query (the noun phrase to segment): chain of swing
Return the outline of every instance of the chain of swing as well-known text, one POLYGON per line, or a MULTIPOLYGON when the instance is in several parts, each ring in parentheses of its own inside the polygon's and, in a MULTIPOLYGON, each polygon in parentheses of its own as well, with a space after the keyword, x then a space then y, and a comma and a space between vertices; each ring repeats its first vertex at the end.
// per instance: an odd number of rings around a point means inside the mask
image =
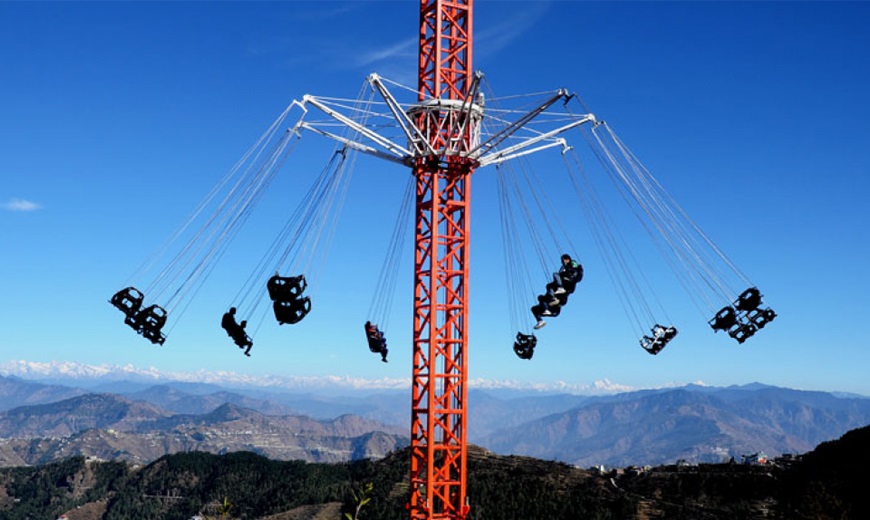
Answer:
MULTIPOLYGON (((152 343, 163 345, 167 335, 162 331, 170 311, 180 319, 286 161, 299 139, 303 115, 290 128, 286 126, 295 102, 286 109, 208 195, 164 245, 148 258, 131 278, 140 281, 178 244, 171 258, 141 291, 132 283, 112 296, 110 303, 124 313, 124 322, 152 343), (164 303, 145 305, 145 296, 164 303)), ((221 324, 235 343, 248 354, 253 341, 246 330, 247 320, 236 322, 236 312, 258 320, 252 334, 259 330, 269 310, 261 305, 267 301, 279 325, 299 323, 312 310, 312 293, 328 253, 352 175, 358 148, 350 144, 363 141, 362 127, 384 131, 394 126, 382 103, 374 103, 375 90, 365 83, 356 100, 322 98, 351 113, 359 127, 342 126, 344 132, 324 168, 229 304, 221 324)), ((722 330, 741 344, 777 316, 773 310, 762 306, 762 294, 672 198, 604 121, 600 121, 576 127, 601 170, 633 213, 696 306, 714 314, 707 322, 714 331, 722 330), (750 285, 732 301, 736 284, 750 285)), ((536 330, 542 328, 546 318, 559 316, 584 273, 570 238, 576 230, 563 225, 564 212, 546 195, 556 180, 539 178, 525 155, 495 163, 510 326, 517 331, 514 351, 520 358, 531 359, 538 339, 523 325, 530 309, 536 330), (536 296, 535 284, 545 285, 536 296)), ((579 152, 561 139, 564 169, 621 305, 646 351, 656 355, 677 333, 660 302, 653 287, 597 190, 597 179, 584 167, 579 152)), ((413 201, 413 175, 409 177, 365 323, 368 346, 386 362, 387 349, 384 331, 388 324, 413 201)), ((503 99, 516 105, 517 97, 496 99, 483 81, 488 97, 481 126, 482 134, 496 135, 515 124, 511 116, 525 112, 524 107, 500 108, 503 99)), ((577 95, 564 98, 564 110, 535 116, 550 122, 578 121, 583 117, 570 109, 572 101, 589 111, 577 95)), ((549 93, 530 94, 529 106, 539 106, 533 99, 549 93)), ((544 135, 529 124, 530 135, 544 135)))
MULTIPOLYGON (((144 261, 130 278, 126 287, 113 295, 109 302, 123 312, 125 323, 154 344, 163 345, 166 340, 164 329, 169 314, 180 318, 282 167, 299 139, 302 117, 287 129, 287 121, 295 104, 290 104, 230 171, 225 175, 166 242, 144 261), (161 270, 149 280, 148 273, 168 257, 161 270), (139 290, 132 280, 148 280, 144 292, 139 290), (162 304, 144 305, 145 294, 162 304)), ((232 341, 249 355, 255 334, 261 328, 270 307, 279 325, 299 323, 312 310, 312 294, 334 238, 336 225, 346 198, 357 154, 344 143, 333 150, 327 163, 306 192, 273 241, 227 306, 220 323, 232 341), (247 329, 248 319, 256 320, 256 326, 247 329)), ((372 298, 365 330, 369 348, 386 360, 387 348, 383 331, 388 325, 414 197, 414 177, 409 175, 391 237, 372 298)), ((383 112, 374 108, 374 91, 365 83, 357 98, 352 100, 329 99, 354 113, 359 124, 383 128, 383 112)), ((360 139, 360 134, 346 126, 342 138, 347 142, 360 139)))
MULTIPOLYGON (((577 127, 595 160, 650 238, 696 306, 704 313, 716 313, 707 321, 714 331, 725 331, 741 344, 777 316, 773 309, 763 307, 762 294, 674 200, 605 122, 577 127), (740 283, 747 288, 732 300, 740 283)), ((530 360, 538 343, 534 333, 523 332, 523 319, 530 285, 526 256, 536 258, 545 271, 554 256, 540 237, 546 237, 558 248, 567 243, 570 251, 577 251, 567 238, 562 221, 565 213, 549 202, 541 186, 553 187, 555 180, 549 177, 544 183, 534 174, 529 164, 521 159, 515 171, 510 162, 497 166, 501 232, 505 262, 510 324, 517 332, 514 351, 521 358, 530 360)), ((641 265, 602 198, 587 169, 583 167, 577 149, 566 145, 562 152, 563 164, 580 209, 616 293, 642 348, 651 354, 656 355, 678 334, 656 294, 658 290, 645 276, 641 265)), ((563 302, 549 292, 538 296, 538 303, 531 309, 540 329, 542 315, 555 317, 567 301, 567 292, 563 302)), ((564 115, 567 119, 578 118, 566 101, 564 115)))

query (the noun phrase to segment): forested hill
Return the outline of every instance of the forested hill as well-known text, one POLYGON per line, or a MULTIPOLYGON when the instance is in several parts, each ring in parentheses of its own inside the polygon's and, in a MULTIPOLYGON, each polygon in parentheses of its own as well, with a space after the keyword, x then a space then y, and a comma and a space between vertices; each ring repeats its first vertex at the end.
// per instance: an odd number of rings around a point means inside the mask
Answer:
MULTIPOLYGON (((692 466, 662 466, 645 470, 633 468, 601 474, 560 463, 524 457, 499 456, 477 447, 470 447, 468 493, 472 507, 469 520, 643 519, 666 518, 721 519, 815 519, 819 518, 870 519, 870 508, 863 496, 866 488, 865 468, 870 467, 870 427, 849 432, 842 439, 823 444, 800 460, 788 465, 703 464, 692 466)), ((78 457, 40 467, 0 469, 0 519, 57 518, 64 513, 71 520, 188 520, 198 513, 215 514, 225 498, 233 504, 229 518, 279 520, 333 520, 349 509, 353 502, 351 490, 371 481, 373 485, 372 501, 363 509, 362 520, 403 519, 408 487, 408 450, 403 448, 378 461, 364 460, 338 464, 273 461, 248 452, 219 455, 196 452, 169 455, 141 468, 122 462, 90 462, 78 457)))

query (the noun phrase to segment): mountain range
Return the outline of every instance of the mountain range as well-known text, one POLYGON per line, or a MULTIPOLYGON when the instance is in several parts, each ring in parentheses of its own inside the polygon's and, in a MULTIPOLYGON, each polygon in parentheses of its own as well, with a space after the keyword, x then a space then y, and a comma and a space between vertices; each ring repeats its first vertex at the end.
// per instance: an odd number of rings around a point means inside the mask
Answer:
MULTIPOLYGON (((18 407, 0 413, 0 465, 11 466, 39 464, 76 455, 147 463, 168 453, 199 451, 218 453, 249 451, 277 460, 301 460, 313 462, 332 462, 381 457, 409 442, 402 429, 351 415, 344 415, 328 420, 318 420, 302 415, 269 415, 210 396, 206 399, 192 399, 190 404, 179 408, 201 410, 207 402, 215 405, 205 413, 175 413, 143 400, 132 400, 119 395, 89 393, 55 402, 18 407)), ((274 412, 282 410, 281 406, 230 396, 230 400, 250 401, 274 412)), ((156 391, 145 395, 165 396, 166 392, 156 391)))
MULTIPOLYGON (((407 442, 411 399, 407 391, 383 390, 343 395, 251 387, 226 388, 212 383, 166 382, 152 386, 140 381, 114 381, 85 388, 35 382, 15 377, 0 377, 0 464, 14 465, 39 463, 74 454, 147 462, 168 453, 193 449, 219 453, 245 449, 277 459, 297 458, 310 461, 335 461, 382 456, 407 442)), ((524 455, 566 462, 581 467, 662 464, 682 459, 692 462, 717 462, 764 450, 769 456, 807 452, 823 441, 836 438, 851 429, 870 424, 870 398, 795 390, 756 384, 723 388, 698 385, 603 395, 554 394, 497 390, 471 390, 469 396, 469 440, 500 454, 524 455)))
POLYGON ((760 451, 776 456, 786 453, 805 453, 824 441, 836 438, 851 429, 870 424, 870 398, 840 398, 827 393, 802 391, 759 385, 714 389, 692 386, 664 391, 627 393, 610 398, 596 398, 569 410, 548 415, 486 435, 477 442, 498 453, 510 453, 565 461, 582 467, 601 464, 617 467, 632 465, 658 465, 681 459, 693 462, 716 462, 760 451))

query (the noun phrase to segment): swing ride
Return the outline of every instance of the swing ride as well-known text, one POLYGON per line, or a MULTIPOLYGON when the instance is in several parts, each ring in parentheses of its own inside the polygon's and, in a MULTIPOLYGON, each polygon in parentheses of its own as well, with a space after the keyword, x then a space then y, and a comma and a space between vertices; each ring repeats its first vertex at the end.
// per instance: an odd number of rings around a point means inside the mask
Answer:
MULTIPOLYGON (((741 344, 776 318, 774 310, 763 306, 761 292, 697 226, 605 122, 592 114, 577 95, 564 90, 505 97, 495 96, 481 72, 472 72, 472 1, 424 0, 421 4, 418 85, 412 88, 371 73, 357 99, 306 95, 292 102, 209 194, 157 255, 169 261, 147 260, 133 278, 137 282, 117 292, 109 301, 124 314, 124 322, 153 344, 165 344, 167 318, 179 319, 305 134, 316 134, 335 142, 335 150, 229 306, 255 318, 260 305, 270 306, 278 325, 297 325, 311 312, 319 276, 359 152, 411 169, 365 328, 367 346, 386 363, 388 318, 411 213, 415 222, 411 447, 411 471, 408 507, 411 519, 464 519, 469 511, 466 488, 469 212, 472 173, 490 166, 496 179, 510 326, 517 331, 512 349, 520 359, 531 360, 539 341, 535 334, 550 318, 563 317, 570 296, 580 298, 584 269, 571 238, 573 232, 555 218, 546 192, 556 181, 537 179, 529 157, 549 152, 562 160, 564 193, 574 192, 608 275, 645 352, 657 356, 678 334, 641 270, 595 183, 606 178, 642 226, 702 314, 714 332, 722 331, 741 344), (551 278, 536 299, 534 285, 551 278), (559 272, 550 274, 555 258, 563 258, 559 272), (534 270, 528 264, 533 256, 539 264, 534 270), (580 155, 581 143, 592 159, 580 155)), ((230 324, 228 334, 253 340, 230 324)))

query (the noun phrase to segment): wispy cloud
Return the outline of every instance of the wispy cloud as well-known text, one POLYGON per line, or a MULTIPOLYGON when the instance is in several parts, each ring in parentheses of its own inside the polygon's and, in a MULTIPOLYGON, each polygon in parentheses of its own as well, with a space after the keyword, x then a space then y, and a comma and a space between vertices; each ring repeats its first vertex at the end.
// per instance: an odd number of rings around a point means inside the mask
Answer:
POLYGON ((506 47, 521 35, 533 27, 550 9, 550 2, 530 2, 522 11, 509 18, 501 20, 499 23, 490 25, 484 29, 474 33, 475 57, 482 58, 498 53, 502 49, 506 47))
MULTIPOLYGON (((551 9, 551 2, 532 2, 529 8, 482 30, 474 32, 475 46, 475 57, 483 57, 495 54, 535 26, 551 9)), ((415 36, 380 48, 362 49, 356 49, 353 64, 358 67, 364 67, 376 64, 382 67, 398 60, 406 60, 414 58, 418 52, 419 39, 415 36)))
POLYGON ((17 211, 26 212, 35 211, 41 209, 40 205, 31 201, 22 199, 13 198, 1 205, 2 209, 9 211, 17 211))
POLYGON ((355 65, 361 67, 398 58, 405 58, 414 56, 417 52, 418 38, 409 38, 388 46, 377 49, 364 50, 356 54, 355 61, 355 65))

